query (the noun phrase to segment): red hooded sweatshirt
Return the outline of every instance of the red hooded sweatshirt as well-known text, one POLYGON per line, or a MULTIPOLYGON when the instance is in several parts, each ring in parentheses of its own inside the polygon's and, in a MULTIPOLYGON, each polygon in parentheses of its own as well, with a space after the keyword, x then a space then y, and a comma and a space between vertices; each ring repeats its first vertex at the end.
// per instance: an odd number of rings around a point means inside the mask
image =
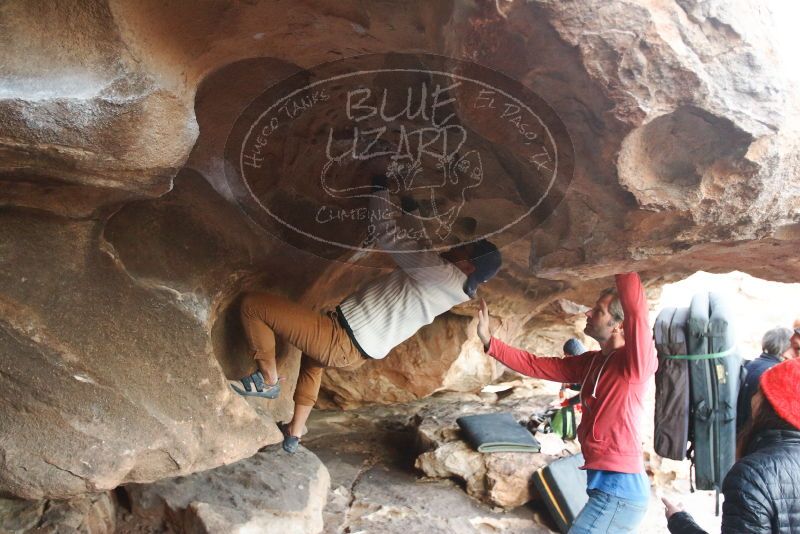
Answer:
POLYGON ((649 380, 656 370, 658 363, 651 330, 649 326, 646 297, 638 273, 616 274, 616 284, 624 314, 623 329, 625 344, 605 357, 601 351, 589 351, 578 357, 560 358, 538 357, 528 352, 511 347, 492 336, 487 353, 513 370, 529 376, 564 383, 581 383, 583 414, 577 433, 585 461, 584 468, 629 473, 641 473, 643 469, 643 455, 640 429, 641 417, 644 411, 644 399, 649 380))

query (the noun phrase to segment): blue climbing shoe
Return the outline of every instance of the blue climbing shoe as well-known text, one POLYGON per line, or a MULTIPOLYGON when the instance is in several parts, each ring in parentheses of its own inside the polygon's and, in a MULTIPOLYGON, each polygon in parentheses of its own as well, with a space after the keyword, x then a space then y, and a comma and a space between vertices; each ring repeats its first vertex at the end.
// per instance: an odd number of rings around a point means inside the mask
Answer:
POLYGON ((270 399, 274 399, 279 396, 281 388, 280 384, 281 378, 274 384, 270 385, 265 383, 263 375, 260 370, 239 380, 242 382, 243 389, 234 384, 230 386, 239 394, 243 396, 255 396, 270 399))
POLYGON ((284 436, 282 447, 286 452, 290 454, 294 454, 297 450, 299 446, 300 442, 300 438, 295 436, 291 436, 288 432, 288 425, 285 423, 280 423, 279 428, 284 436))
POLYGON ((282 447, 286 452, 290 454, 294 454, 297 450, 300 442, 300 438, 294 436, 286 435, 283 440, 282 447))

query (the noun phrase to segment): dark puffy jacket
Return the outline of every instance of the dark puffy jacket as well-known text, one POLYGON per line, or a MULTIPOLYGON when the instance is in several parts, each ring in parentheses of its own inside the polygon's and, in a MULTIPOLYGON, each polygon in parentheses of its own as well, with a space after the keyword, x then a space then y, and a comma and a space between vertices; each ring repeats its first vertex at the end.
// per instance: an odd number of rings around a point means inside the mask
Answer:
MULTIPOLYGON (((733 466, 723 482, 724 500, 722 522, 722 533, 727 534, 781 534, 800 533, 800 431, 770 430, 757 435, 750 447, 748 453, 733 466)), ((685 511, 673 514, 668 523, 669 531, 674 534, 699 534, 704 532, 685 511)))
POLYGON ((761 376, 765 371, 781 362, 780 356, 763 353, 760 356, 745 364, 746 376, 744 382, 739 389, 737 408, 737 432, 741 430, 751 415, 751 399, 758 390, 761 376))

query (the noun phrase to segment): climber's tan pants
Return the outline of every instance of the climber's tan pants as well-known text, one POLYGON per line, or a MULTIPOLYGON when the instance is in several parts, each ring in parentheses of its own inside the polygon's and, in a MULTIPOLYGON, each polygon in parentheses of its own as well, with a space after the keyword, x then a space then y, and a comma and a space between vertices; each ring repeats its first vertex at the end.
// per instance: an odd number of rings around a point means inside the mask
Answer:
POLYGON ((323 369, 329 367, 353 370, 359 367, 366 361, 339 321, 336 310, 323 313, 317 312, 283 297, 266 293, 249 293, 243 298, 240 311, 246 337, 254 359, 275 360, 275 335, 281 337, 302 351, 301 364, 293 402, 299 405, 313 406, 316 402, 320 387, 323 369))

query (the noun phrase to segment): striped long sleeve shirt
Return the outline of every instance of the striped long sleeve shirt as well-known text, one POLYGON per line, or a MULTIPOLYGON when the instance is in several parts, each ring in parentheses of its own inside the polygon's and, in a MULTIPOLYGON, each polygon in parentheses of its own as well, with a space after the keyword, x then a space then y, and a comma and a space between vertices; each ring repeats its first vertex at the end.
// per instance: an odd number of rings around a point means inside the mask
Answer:
MULTIPOLYGON (((423 326, 431 323, 436 316, 469 299, 463 288, 468 277, 457 267, 430 250, 421 250, 419 240, 401 236, 404 232, 397 229, 397 218, 378 217, 371 224, 370 233, 374 238, 376 245, 391 255, 398 268, 365 285, 342 301, 339 307, 358 345, 372 358, 382 359, 395 347, 410 337, 423 326)), ((392 213, 387 191, 383 190, 370 199, 370 213, 392 213)))

